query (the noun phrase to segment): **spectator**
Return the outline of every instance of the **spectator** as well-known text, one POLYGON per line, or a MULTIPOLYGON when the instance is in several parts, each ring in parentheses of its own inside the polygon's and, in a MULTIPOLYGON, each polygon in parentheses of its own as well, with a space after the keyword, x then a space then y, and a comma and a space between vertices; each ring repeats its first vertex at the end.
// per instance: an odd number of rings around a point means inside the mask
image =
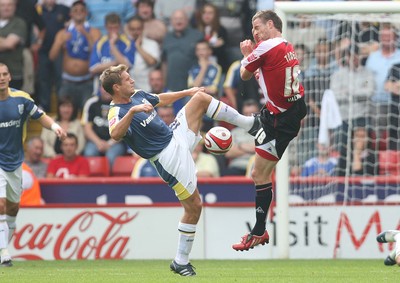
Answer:
POLYGON ((62 75, 62 80, 60 89, 58 95, 60 97, 68 95, 72 95, 75 105, 81 110, 86 100, 92 96, 93 92, 93 80, 92 75, 89 71, 89 63, 90 53, 95 42, 100 38, 101 34, 99 30, 90 26, 86 20, 87 16, 87 11, 86 4, 82 1, 78 0, 73 3, 70 12, 71 20, 67 27, 57 32, 55 39, 50 51, 49 56, 50 60, 57 61, 61 50, 63 54, 62 75))
POLYGON ((12 79, 9 84, 11 88, 21 89, 23 85, 23 50, 25 46, 27 38, 27 32, 24 20, 16 16, 16 4, 15 0, 0 0, 0 21, 3 23, 0 27, 0 39, 1 43, 0 48, 0 62, 1 62, 8 66, 12 79))
POLYGON ((77 178, 88 177, 90 172, 89 167, 89 162, 82 156, 77 154, 78 143, 78 139, 73 133, 68 133, 66 138, 62 141, 61 145, 62 155, 54 158, 50 161, 47 172, 47 178, 53 178, 72 179, 77 178))
POLYGON ((372 143, 369 138, 370 135, 366 127, 356 127, 353 131, 353 135, 351 156, 351 160, 350 175, 354 175, 371 176, 378 175, 379 171, 379 165, 378 161, 377 152, 372 147, 372 143))
POLYGON ((154 40, 161 46, 163 42, 165 36, 167 32, 167 27, 165 23, 159 19, 155 18, 154 9, 154 0, 138 0, 136 3, 137 14, 144 22, 144 27, 143 32, 144 36, 153 40, 154 40))
POLYGON ((226 73, 229 67, 231 62, 229 61, 226 47, 227 37, 227 30, 221 25, 220 20, 218 7, 211 3, 205 3, 201 8, 197 26, 204 36, 204 38, 210 45, 212 49, 212 53, 215 57, 218 63, 221 67, 223 73, 226 73))
POLYGON ((388 123, 387 116, 389 112, 390 99, 391 97, 389 92, 385 90, 384 85, 391 67, 393 65, 400 62, 400 49, 397 48, 397 38, 398 38, 396 29, 390 23, 383 23, 380 25, 379 36, 379 42, 380 46, 377 51, 370 53, 366 62, 366 68, 373 72, 375 80, 375 92, 371 99, 372 102, 368 111, 374 118, 372 122, 374 127, 375 132, 379 135, 382 131, 386 129, 388 123))
POLYGON ((195 161, 195 167, 196 165, 197 174, 196 172, 197 177, 220 177, 220 173, 219 166, 217 160, 213 154, 207 153, 204 152, 204 141, 203 143, 202 141, 197 144, 192 153, 193 160, 195 161))
MULTIPOLYGON (((191 67, 189 71, 188 83, 188 87, 199 87, 201 86, 205 88, 205 92, 218 99, 218 87, 221 76, 221 69, 220 65, 215 62, 211 57, 212 51, 210 46, 207 41, 204 40, 197 43, 195 49, 196 56, 198 60, 196 64, 191 67)), ((203 118, 203 126, 202 130, 206 132, 214 125, 214 120, 210 118, 205 115, 203 118)), ((186 102, 189 98, 187 98, 182 101, 186 102)))
POLYGON ((24 162, 22 164, 22 190, 23 190, 20 201, 20 206, 36 206, 44 204, 44 202, 41 196, 40 184, 32 169, 24 162))
POLYGON ((100 94, 89 99, 85 104, 82 116, 82 125, 84 125, 84 131, 87 141, 84 150, 84 156, 106 156, 110 164, 110 168, 111 168, 117 156, 125 155, 127 151, 126 146, 124 142, 117 142, 110 138, 107 116, 112 98, 103 88, 100 88, 100 94))
POLYGON ((132 4, 133 0, 112 0, 112 3, 109 2, 109 0, 85 0, 88 10, 89 14, 88 19, 91 26, 100 30, 103 36, 108 33, 107 26, 104 26, 104 22, 107 16, 111 13, 117 14, 123 24, 131 17, 136 13, 135 8, 132 4))
POLYGON ((192 16, 194 12, 196 4, 196 0, 188 0, 184 1, 180 0, 156 0, 154 6, 154 11, 156 18, 162 20, 167 26, 172 25, 172 18, 171 18, 176 11, 179 10, 185 13, 187 18, 190 19, 192 16))
POLYGON ((33 53, 36 57, 38 51, 42 45, 45 34, 45 23, 36 10, 34 1, 16 0, 17 4, 16 9, 16 15, 25 21, 27 30, 27 37, 25 42, 25 46, 23 52, 23 83, 22 90, 28 93, 33 94, 35 90, 35 63, 33 59, 33 53), (32 39, 33 31, 34 28, 37 29, 37 33, 34 39, 32 39))
POLYGON ((243 81, 240 77, 240 69, 241 65, 240 60, 236 60, 238 61, 233 62, 229 68, 224 82, 223 87, 225 98, 226 103, 230 105, 234 108, 238 110, 242 111, 243 107, 243 102, 247 100, 251 100, 260 101, 260 91, 258 83, 254 77, 247 81, 243 81))
MULTIPOLYGON (((89 69, 92 74, 96 76, 100 75, 108 67, 120 64, 125 64, 130 68, 134 65, 135 49, 135 43, 122 33, 121 19, 119 15, 115 13, 109 13, 105 18, 105 26, 108 34, 102 36, 95 44, 92 50, 90 60, 89 69)), ((100 92, 97 85, 94 90, 94 94, 100 92)), ((95 83, 98 84, 98 76, 95 80, 95 83)))
POLYGON ((69 19, 69 14, 70 12, 68 7, 63 5, 57 4, 55 0, 43 0, 41 5, 37 5, 37 12, 45 22, 46 31, 42 45, 38 53, 38 66, 37 77, 38 97, 40 106, 46 111, 50 111, 51 95, 54 87, 57 94, 59 90, 61 81, 62 63, 61 57, 57 58, 57 60, 50 60, 49 53, 55 39, 57 32, 64 29, 65 25, 69 19))
POLYGON ((163 71, 166 78, 166 88, 172 91, 176 91, 187 88, 188 74, 190 67, 194 65, 196 61, 195 52, 195 46, 197 42, 201 40, 203 36, 200 32, 189 27, 189 22, 187 14, 182 10, 177 10, 172 14, 171 19, 172 31, 168 32, 164 40, 163 47, 163 71))
MULTIPOLYGON (((56 122, 68 133, 72 133, 78 138, 77 150, 76 154, 81 154, 86 142, 83 129, 77 116, 77 109, 74 105, 72 98, 68 96, 64 96, 59 99, 57 109, 57 114, 55 118, 56 122)), ((59 141, 53 131, 43 128, 41 136, 44 142, 44 156, 48 158, 52 158, 59 154, 63 153, 62 152, 60 139, 59 141)))
MULTIPOLYGON (((228 160, 228 164, 226 169, 223 175, 238 175, 245 176, 248 164, 251 157, 255 154, 254 141, 254 137, 240 127, 236 127, 231 130, 232 138, 233 142, 232 147, 225 155, 228 160)), ((260 112, 260 103, 255 100, 246 100, 243 105, 242 114, 246 116, 250 116, 256 113, 260 112)))
POLYGON ((333 157, 329 156, 329 148, 327 145, 318 143, 318 157, 313 157, 305 162, 301 174, 302 177, 317 176, 321 177, 328 176, 333 176, 337 163, 337 159, 333 157))
POLYGON ((389 121, 388 125, 389 131, 389 149, 394 150, 400 150, 400 146, 399 142, 400 138, 400 121, 399 123, 400 115, 400 63, 393 65, 389 71, 388 77, 385 83, 385 91, 390 92, 391 98, 391 104, 389 110, 389 121))
POLYGON ((169 126, 175 119, 175 115, 174 108, 170 105, 166 106, 163 106, 157 107, 157 113, 164 122, 169 126))
POLYGON ((155 69, 151 71, 150 71, 149 75, 150 93, 159 94, 164 92, 168 92, 168 90, 165 85, 165 81, 161 70, 159 69, 155 69))
POLYGON ((337 71, 332 74, 330 81, 330 88, 333 92, 339 107, 340 115, 342 119, 342 125, 335 131, 336 139, 336 143, 335 147, 340 153, 338 171, 340 176, 344 176, 346 168, 347 150, 347 139, 350 138, 348 134, 350 124, 353 127, 371 127, 370 118, 367 105, 374 92, 374 76, 372 72, 360 64, 360 59, 358 53, 358 47, 352 46, 348 49, 341 52, 342 64, 337 71))
POLYGON ((46 175, 48 164, 42 160, 44 149, 44 143, 42 139, 38 136, 36 136, 29 139, 26 146, 26 150, 24 163, 28 166, 30 167, 34 174, 37 178, 42 178, 46 177, 46 175))
POLYGON ((302 44, 298 44, 294 45, 296 55, 300 64, 300 70, 299 79, 300 81, 304 81, 304 72, 309 66, 309 58, 310 52, 306 45, 302 44))
POLYGON ((197 58, 197 62, 189 69, 188 84, 187 82, 188 87, 205 87, 205 92, 215 97, 218 97, 218 87, 221 77, 222 71, 221 66, 212 59, 212 50, 209 43, 204 40, 197 43, 195 47, 195 53, 197 58))
POLYGON ((150 91, 149 79, 149 75, 150 71, 154 69, 160 62, 161 58, 161 52, 159 44, 155 41, 144 36, 143 32, 144 24, 140 17, 136 16, 128 20, 126 27, 128 35, 130 39, 134 40, 136 49, 134 61, 135 63, 130 71, 131 76, 135 79, 135 84, 136 88, 141 89, 146 91, 150 91))

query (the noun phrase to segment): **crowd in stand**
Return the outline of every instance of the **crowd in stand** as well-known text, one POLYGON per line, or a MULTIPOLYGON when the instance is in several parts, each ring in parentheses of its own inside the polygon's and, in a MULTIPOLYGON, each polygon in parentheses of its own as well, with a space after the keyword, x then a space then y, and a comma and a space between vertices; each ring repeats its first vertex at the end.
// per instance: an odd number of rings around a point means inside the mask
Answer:
MULTIPOLYGON (((100 87, 98 76, 109 66, 123 64, 129 66, 130 74, 135 80, 135 88, 154 93, 179 90, 194 86, 205 86, 207 93, 220 99, 247 115, 258 111, 263 103, 257 80, 241 81, 240 76, 240 60, 239 41, 251 37, 251 17, 257 7, 270 8, 270 1, 229 1, 228 7, 223 6, 225 1, 208 1, 116 0, 110 5, 101 0, 67 1, 44 0, 38 1, 0 0, 0 20, 14 23, 0 26, 0 36, 8 42, 7 49, 0 50, 0 60, 8 65, 13 78, 11 86, 27 91, 45 111, 52 112, 52 101, 57 100, 55 119, 69 134, 65 142, 60 142, 51 131, 44 129, 39 137, 34 137, 26 143, 26 161, 38 178, 53 177, 69 178, 90 176, 89 164, 85 158, 93 156, 106 156, 111 171, 117 156, 135 155, 121 142, 115 142, 109 137, 107 116, 111 96, 100 87)), ((390 142, 386 148, 398 150, 400 57, 396 27, 386 23, 375 24, 361 23, 355 27, 339 20, 330 31, 322 24, 311 21, 304 15, 297 15, 298 21, 288 26, 285 37, 295 45, 301 71, 300 76, 304 85, 309 113, 295 144, 297 152, 306 153, 297 161, 301 166, 292 170, 295 175, 344 175, 348 165, 352 174, 379 175, 377 142, 368 142, 373 135, 377 140, 386 129, 390 142), (334 127, 324 123, 326 113, 332 113, 332 109, 324 107, 324 98, 330 106, 329 94, 333 94, 341 120, 334 127), (328 138, 323 138, 326 127, 328 138), (349 133, 352 140, 348 143, 349 133)), ((201 145, 194 153, 195 159, 199 164, 199 176, 245 175, 255 149, 250 137, 228 124, 221 123, 234 134, 234 144, 230 152, 222 157, 208 154, 201 145)), ((144 162, 136 162, 141 168, 135 168, 132 177, 153 176, 155 172, 144 162)), ((159 109, 159 114, 170 120, 187 101, 177 102, 168 109, 159 109)), ((205 117, 203 121, 203 132, 216 124, 205 117)))

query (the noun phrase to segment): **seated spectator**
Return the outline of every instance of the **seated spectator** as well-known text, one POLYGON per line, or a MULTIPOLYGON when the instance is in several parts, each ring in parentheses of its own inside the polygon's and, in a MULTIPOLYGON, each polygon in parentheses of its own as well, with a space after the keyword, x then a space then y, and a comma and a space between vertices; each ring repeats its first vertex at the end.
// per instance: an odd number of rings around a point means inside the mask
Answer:
POLYGON ((72 179, 77 178, 88 177, 90 173, 89 162, 82 156, 77 154, 78 142, 77 136, 69 132, 66 137, 61 143, 62 155, 54 158, 50 161, 47 172, 47 178, 53 178, 72 179))
POLYGON ((21 206, 35 206, 44 204, 44 202, 41 196, 40 184, 32 169, 24 162, 22 164, 22 187, 23 191, 21 196, 20 203, 21 206))
POLYGON ((213 154, 207 153, 204 152, 204 145, 203 141, 200 141, 194 149, 192 153, 193 161, 194 159, 197 171, 197 177, 220 177, 220 173, 219 166, 217 160, 213 154))
POLYGON ((218 95, 218 87, 221 77, 222 71, 221 66, 212 59, 212 50, 209 43, 204 40, 197 43, 195 49, 195 54, 197 58, 197 62, 190 68, 189 72, 188 83, 188 87, 198 87, 202 86, 205 87, 205 92, 215 97, 219 96, 218 95))
POLYGON ((135 82, 135 89, 141 89, 147 92, 150 91, 149 79, 149 75, 150 71, 154 69, 160 63, 161 57, 161 52, 159 44, 156 41, 146 37, 143 33, 144 23, 140 17, 136 16, 130 19, 129 19, 126 25, 127 35, 135 42, 136 50, 134 61, 135 62, 130 71, 130 76, 134 78, 135 82))
POLYGON ((108 112, 112 98, 101 86, 100 88, 100 94, 89 99, 85 104, 81 120, 84 127, 84 131, 87 141, 84 150, 84 156, 106 156, 110 163, 110 168, 111 168, 117 156, 125 155, 127 152, 126 146, 124 142, 117 142, 110 137, 108 120, 107 118, 108 112))
MULTIPOLYGON (((221 66, 216 63, 212 58, 212 49, 207 41, 203 40, 196 44, 195 52, 197 59, 197 63, 192 66, 189 70, 188 83, 188 88, 195 87, 205 87, 205 92, 211 95, 211 96, 218 97, 218 88, 221 77, 222 71, 221 66)), ((204 116, 203 121, 203 126, 202 131, 206 132, 214 125, 214 121, 211 118, 204 116)))
MULTIPOLYGON (((231 131, 233 141, 232 148, 224 155, 228 160, 228 164, 226 169, 223 175, 236 175, 245 176, 248 164, 251 156, 255 154, 254 137, 245 130, 239 127, 234 127, 231 131)), ((258 113, 260 110, 260 105, 258 101, 252 100, 248 100, 244 102, 242 112, 244 116, 250 116, 254 113, 258 113)))
POLYGON ((25 159, 25 164, 30 167, 37 178, 42 178, 46 177, 46 175, 48 164, 42 160, 43 153, 44 147, 44 143, 42 139, 40 137, 36 136, 29 139, 26 146, 25 159))
POLYGON ((369 140, 369 136, 366 127, 358 127, 353 130, 352 152, 351 155, 351 161, 350 174, 353 175, 371 176, 378 175, 379 169, 378 159, 377 154, 373 149, 369 140))
POLYGON ((137 178, 148 177, 157 177, 159 176, 155 168, 150 161, 141 157, 140 157, 135 164, 135 165, 132 171, 131 177, 135 179, 137 178))
MULTIPOLYGON (((65 96, 58 99, 57 114, 55 120, 66 132, 72 133, 77 137, 78 141, 77 154, 81 154, 86 142, 82 125, 77 117, 78 112, 73 102, 72 98, 68 96, 65 96)), ((61 142, 53 131, 45 128, 42 129, 41 137, 44 142, 44 150, 43 157, 51 158, 57 155, 62 153, 61 148, 61 142)))
POLYGON ((301 176, 305 177, 314 176, 318 176, 322 177, 327 176, 331 176, 334 174, 337 163, 337 159, 330 156, 329 153, 329 147, 324 144, 318 144, 318 156, 310 159, 306 161, 301 172, 301 176))
POLYGON ((157 107, 157 114, 161 117, 159 118, 163 119, 166 124, 169 125, 175 120, 175 114, 174 109, 172 105, 167 106, 157 107))

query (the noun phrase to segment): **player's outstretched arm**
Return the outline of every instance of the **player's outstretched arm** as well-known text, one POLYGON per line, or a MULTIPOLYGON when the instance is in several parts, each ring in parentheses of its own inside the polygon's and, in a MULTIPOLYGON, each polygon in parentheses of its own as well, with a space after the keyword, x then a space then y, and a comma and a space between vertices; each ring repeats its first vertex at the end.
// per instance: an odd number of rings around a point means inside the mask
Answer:
POLYGON ((163 106, 168 105, 184 97, 190 96, 191 97, 195 94, 200 91, 204 91, 204 87, 194 87, 180 91, 163 93, 159 94, 159 103, 155 106, 163 106))
POLYGON ((52 118, 45 114, 39 118, 39 120, 40 124, 44 127, 48 129, 53 131, 57 136, 59 138, 62 140, 66 138, 67 134, 66 133, 52 118))

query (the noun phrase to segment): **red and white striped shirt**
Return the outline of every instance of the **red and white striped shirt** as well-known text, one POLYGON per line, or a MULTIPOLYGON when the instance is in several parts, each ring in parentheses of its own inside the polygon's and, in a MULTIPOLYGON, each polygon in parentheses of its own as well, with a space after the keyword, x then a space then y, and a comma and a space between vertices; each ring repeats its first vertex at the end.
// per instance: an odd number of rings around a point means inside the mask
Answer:
POLYGON ((283 112, 290 108, 293 102, 304 96, 304 89, 299 81, 298 76, 300 72, 299 62, 293 48, 292 44, 280 37, 279 37, 260 42, 255 48, 252 53, 241 61, 242 66, 253 73, 259 68, 259 84, 266 100, 266 108, 270 111, 276 114, 283 112))

